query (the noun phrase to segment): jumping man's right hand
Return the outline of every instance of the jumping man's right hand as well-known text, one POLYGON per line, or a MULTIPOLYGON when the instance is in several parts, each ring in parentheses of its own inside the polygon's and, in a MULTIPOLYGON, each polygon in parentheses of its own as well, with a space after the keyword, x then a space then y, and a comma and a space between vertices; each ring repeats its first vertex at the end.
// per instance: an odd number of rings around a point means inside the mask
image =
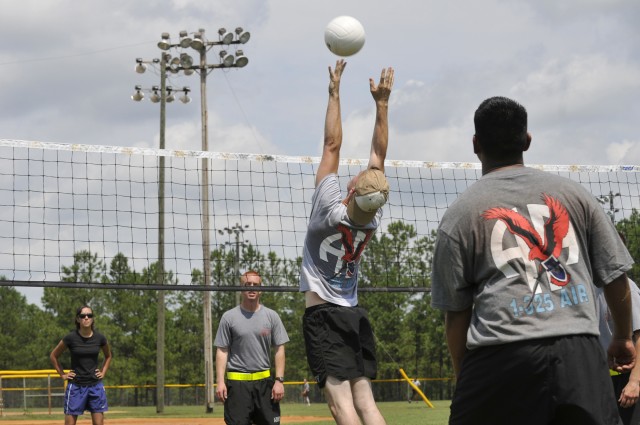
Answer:
POLYGON ((329 65, 329 73, 330 77, 329 92, 331 94, 339 94, 339 89, 341 76, 346 66, 344 59, 340 59, 336 61, 335 70, 333 70, 329 65))

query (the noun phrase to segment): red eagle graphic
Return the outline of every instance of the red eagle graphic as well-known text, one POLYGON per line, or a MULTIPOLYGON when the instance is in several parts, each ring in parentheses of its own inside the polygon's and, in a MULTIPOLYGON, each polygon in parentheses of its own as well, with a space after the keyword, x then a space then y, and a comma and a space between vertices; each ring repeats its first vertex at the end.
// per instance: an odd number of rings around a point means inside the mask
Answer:
POLYGON ((563 240, 567 235, 569 228, 569 215, 564 206, 556 199, 546 194, 542 194, 542 199, 549 209, 549 216, 544 225, 544 238, 535 230, 533 226, 524 216, 510 209, 497 207, 485 211, 482 215, 485 220, 496 219, 502 221, 507 227, 510 233, 520 237, 530 249, 529 260, 538 260, 551 277, 551 282, 559 286, 565 286, 570 280, 570 276, 558 259, 561 253, 563 240))

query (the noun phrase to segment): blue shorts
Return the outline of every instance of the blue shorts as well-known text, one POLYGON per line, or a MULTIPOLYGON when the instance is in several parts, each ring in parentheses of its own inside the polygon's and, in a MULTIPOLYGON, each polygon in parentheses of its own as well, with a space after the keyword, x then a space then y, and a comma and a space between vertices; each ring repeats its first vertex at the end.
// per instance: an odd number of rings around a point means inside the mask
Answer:
POLYGON ((71 382, 68 383, 64 396, 64 414, 76 416, 81 415, 86 411, 93 413, 99 413, 106 412, 108 409, 106 394, 102 380, 94 385, 86 386, 81 386, 71 382))

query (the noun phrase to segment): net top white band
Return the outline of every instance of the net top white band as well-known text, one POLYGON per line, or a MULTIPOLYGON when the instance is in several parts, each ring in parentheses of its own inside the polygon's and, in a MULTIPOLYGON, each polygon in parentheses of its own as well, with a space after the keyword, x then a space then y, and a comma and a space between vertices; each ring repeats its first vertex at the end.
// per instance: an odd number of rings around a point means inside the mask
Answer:
MULTIPOLYGON (((218 159, 234 161, 235 160, 267 162, 306 163, 312 164, 320 162, 320 157, 304 156, 293 156, 243 153, 209 152, 190 150, 172 150, 134 147, 55 143, 9 139, 0 139, 0 146, 52 150, 70 151, 91 153, 108 153, 134 155, 203 158, 218 159)), ((570 165, 526 164, 530 167, 551 172, 640 172, 640 165, 570 165)), ((469 162, 441 162, 394 160, 385 160, 385 167, 397 167, 443 169, 460 169, 481 170, 481 164, 469 162)), ((340 159, 340 165, 366 166, 368 159, 340 159)))

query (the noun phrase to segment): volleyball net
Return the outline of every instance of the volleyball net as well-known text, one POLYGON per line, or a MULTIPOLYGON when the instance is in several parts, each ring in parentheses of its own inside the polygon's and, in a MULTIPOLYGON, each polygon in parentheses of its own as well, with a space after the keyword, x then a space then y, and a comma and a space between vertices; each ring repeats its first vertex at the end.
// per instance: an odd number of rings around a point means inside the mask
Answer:
MULTIPOLYGON (((272 290, 295 291, 315 182, 315 174, 320 158, 152 149, 129 147, 65 144, 0 139, 0 268, 1 286, 76 286, 81 285, 156 288, 160 285, 172 285, 171 290, 221 290, 237 284, 237 274, 252 268, 261 272, 272 290), (211 287, 203 284, 204 257, 210 260, 211 287)), ((391 189, 381 227, 363 255, 361 287, 362 291, 429 291, 428 275, 435 230, 446 208, 481 175, 480 164, 387 160, 384 167, 391 189)), ((638 244, 635 227, 639 199, 638 166, 529 165, 579 181, 596 197, 614 222, 628 224, 628 242, 638 244)), ((367 165, 367 160, 341 159, 339 173, 342 187, 367 165)), ((340 255, 328 249, 327 255, 340 255)))

